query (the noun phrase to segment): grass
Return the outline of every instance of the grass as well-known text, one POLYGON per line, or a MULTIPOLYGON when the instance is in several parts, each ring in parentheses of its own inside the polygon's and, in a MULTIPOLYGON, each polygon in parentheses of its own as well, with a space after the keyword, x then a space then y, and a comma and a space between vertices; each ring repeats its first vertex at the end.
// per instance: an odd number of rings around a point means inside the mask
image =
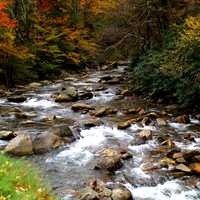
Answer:
POLYGON ((21 160, 17 160, 13 158, 11 158, 5 155, 0 154, 0 200, 55 200, 55 198, 49 194, 49 191, 42 181, 37 170, 33 169, 30 163, 26 161, 21 160))

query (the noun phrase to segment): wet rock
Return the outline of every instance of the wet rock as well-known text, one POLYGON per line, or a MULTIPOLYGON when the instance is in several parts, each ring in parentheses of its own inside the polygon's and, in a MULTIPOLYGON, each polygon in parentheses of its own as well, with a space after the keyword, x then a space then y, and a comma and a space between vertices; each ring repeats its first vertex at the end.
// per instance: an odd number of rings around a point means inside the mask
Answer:
POLYGON ((178 163, 186 163, 188 162, 184 159, 186 158, 180 157, 182 158, 177 158, 176 161, 178 163))
POLYGON ((16 138, 16 134, 12 131, 0 131, 0 139, 3 140, 10 140, 14 138, 15 136, 16 138))
POLYGON ((94 108, 90 105, 82 103, 75 103, 77 104, 73 104, 71 108, 73 111, 86 111, 87 112, 91 110, 94 110, 94 108))
POLYGON ((58 95, 55 97, 55 102, 67 102, 74 101, 78 99, 78 92, 76 88, 75 87, 71 87, 67 86, 62 88, 62 92, 58 95))
POLYGON ((191 172, 191 169, 187 166, 183 164, 180 164, 176 166, 176 169, 181 171, 184 172, 188 172, 186 173, 191 172))
POLYGON ((186 123, 184 124, 190 123, 190 120, 189 115, 183 115, 176 117, 176 120, 175 118, 176 122, 181 123, 186 123))
POLYGON ((88 187, 84 188, 84 189, 80 191, 80 193, 78 197, 79 200, 98 200, 99 199, 99 195, 96 191, 89 187, 88 187))
POLYGON ((148 140, 152 139, 152 134, 151 130, 144 130, 140 132, 139 135, 140 137, 146 140, 148 140))
POLYGON ((148 117, 144 117, 141 122, 142 125, 145 126, 150 124, 151 123, 151 119, 148 117))
POLYGON ((94 118, 90 119, 83 120, 80 122, 81 124, 82 125, 88 128, 101 125, 103 123, 100 119, 94 118))
POLYGON ((65 125, 57 127, 55 127, 50 130, 51 134, 52 132, 53 134, 58 136, 59 137, 63 137, 74 138, 74 135, 72 130, 69 126, 65 125))
POLYGON ((79 94, 79 99, 82 100, 87 100, 93 98, 93 93, 91 92, 83 92, 79 94))
POLYGON ((54 149, 60 146, 62 142, 60 137, 52 133, 45 132, 47 133, 43 133, 38 135, 34 138, 32 144, 33 142, 33 149, 34 153, 43 153, 47 152, 52 149, 54 149))
POLYGON ((101 117, 105 115, 106 113, 106 108, 104 107, 102 108, 101 108, 94 113, 94 116, 99 117, 101 117))
POLYGON ((131 94, 129 90, 127 89, 123 90, 120 92, 120 95, 126 96, 130 96, 131 94))
POLYGON ((6 98, 8 99, 7 100, 11 102, 17 103, 21 103, 27 100, 27 97, 23 96, 10 96, 6 98))
POLYGON ((132 121, 130 120, 126 120, 128 121, 118 123, 117 128, 120 129, 125 129, 130 127, 132 123, 132 121))
POLYGON ((189 166, 190 169, 194 172, 199 174, 200 172, 200 162, 198 163, 191 163, 189 166))
POLYGON ((98 159, 96 166, 95 167, 95 169, 102 169, 107 170, 112 172, 113 171, 120 168, 122 165, 121 159, 121 155, 120 152, 117 151, 113 149, 111 149, 107 148, 109 149, 105 149, 101 152, 100 157, 99 161, 98 159))
POLYGON ((121 187, 113 189, 112 194, 112 200, 131 200, 133 199, 132 196, 131 192, 126 188, 124 187, 121 187))
POLYGON ((159 114, 155 112, 151 112, 146 114, 145 115, 145 116, 151 118, 151 119, 155 119, 159 117, 159 114))
POLYGON ((141 110, 137 113, 140 115, 144 115, 145 114, 145 110, 143 109, 139 109, 141 110))
POLYGON ((18 119, 27 119, 28 117, 25 113, 21 112, 17 112, 16 114, 15 112, 15 117, 18 119))
POLYGON ((177 110, 178 109, 178 105, 172 104, 174 105, 169 105, 165 107, 166 110, 171 112, 172 111, 177 110))
POLYGON ((167 124, 167 122, 162 118, 157 118, 156 121, 159 127, 160 126, 166 126, 167 124))
POLYGON ((174 153, 172 157, 174 159, 183 158, 185 154, 182 152, 176 152, 178 153, 174 153))
POLYGON ((18 156, 20 156, 29 155, 33 153, 33 149, 32 140, 31 136, 27 134, 22 134, 17 136, 9 142, 5 149, 5 152, 11 154, 18 156))
POLYGON ((33 89, 41 87, 43 85, 41 83, 33 82, 34 83, 30 83, 29 86, 31 88, 35 88, 33 89))

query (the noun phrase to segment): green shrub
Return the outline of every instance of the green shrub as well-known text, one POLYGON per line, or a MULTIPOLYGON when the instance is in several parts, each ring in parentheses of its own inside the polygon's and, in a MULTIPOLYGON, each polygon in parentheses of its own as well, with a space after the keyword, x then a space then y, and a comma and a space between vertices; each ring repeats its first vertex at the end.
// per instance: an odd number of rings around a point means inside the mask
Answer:
POLYGON ((185 106, 193 106, 198 108, 198 104, 200 101, 200 16, 195 17, 188 17, 183 25, 179 26, 175 26, 170 30, 172 31, 165 34, 164 44, 163 44, 162 48, 148 50, 147 52, 138 58, 133 58, 132 66, 131 67, 133 74, 134 85, 135 91, 141 94, 146 94, 156 99, 163 97, 169 97, 172 99, 185 106))

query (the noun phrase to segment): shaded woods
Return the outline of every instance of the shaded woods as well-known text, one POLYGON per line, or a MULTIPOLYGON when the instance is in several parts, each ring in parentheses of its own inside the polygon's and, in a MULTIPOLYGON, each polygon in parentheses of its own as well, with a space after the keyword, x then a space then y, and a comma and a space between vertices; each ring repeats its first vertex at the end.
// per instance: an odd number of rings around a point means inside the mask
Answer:
POLYGON ((187 105, 199 102, 199 64, 200 38, 199 5, 198 1, 154 0, 125 0, 121 1, 117 0, 72 0, 68 1, 64 0, 57 1, 49 0, 15 0, 12 1, 0 0, 0 29, 1 33, 0 52, 0 80, 8 87, 12 87, 17 83, 29 82, 34 80, 47 79, 57 76, 62 72, 66 70, 78 70, 110 62, 116 62, 120 60, 132 59, 132 64, 130 68, 133 82, 131 86, 136 93, 149 96, 156 100, 169 102, 176 101, 182 104, 187 105), (161 95, 167 98, 160 99, 161 95))

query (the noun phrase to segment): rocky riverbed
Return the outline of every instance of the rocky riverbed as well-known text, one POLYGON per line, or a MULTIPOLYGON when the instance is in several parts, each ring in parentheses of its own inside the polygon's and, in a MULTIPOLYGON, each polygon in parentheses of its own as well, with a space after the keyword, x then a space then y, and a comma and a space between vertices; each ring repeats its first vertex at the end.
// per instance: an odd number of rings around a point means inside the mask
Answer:
POLYGON ((177 105, 156 105, 145 100, 137 97, 130 92, 124 80, 127 76, 127 65, 121 65, 114 69, 107 69, 96 71, 92 71, 88 74, 69 75, 63 80, 51 81, 44 81, 40 83, 32 83, 27 86, 19 86, 13 91, 8 92, 0 91, 0 150, 16 156, 24 156, 43 172, 44 177, 50 184, 54 192, 64 200, 72 199, 91 200, 95 199, 124 200, 132 199, 139 200, 175 200, 180 199, 185 200, 200 199, 200 127, 199 114, 185 113, 184 112, 177 114, 177 105))

